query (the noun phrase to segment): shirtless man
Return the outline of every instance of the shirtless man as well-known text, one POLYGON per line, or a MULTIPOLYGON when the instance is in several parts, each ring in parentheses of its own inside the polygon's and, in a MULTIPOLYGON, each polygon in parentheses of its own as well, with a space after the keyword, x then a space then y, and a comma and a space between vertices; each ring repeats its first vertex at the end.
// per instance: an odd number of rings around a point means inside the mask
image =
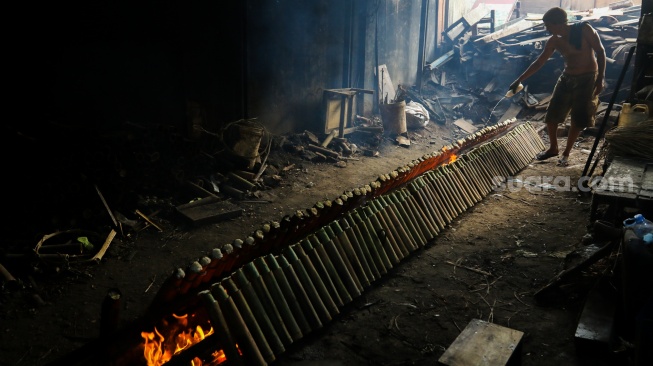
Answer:
POLYGON ((515 91, 519 84, 539 70, 553 54, 557 50, 563 57, 565 67, 554 88, 545 119, 550 143, 549 149, 536 155, 536 160, 544 160, 558 155, 557 128, 567 117, 571 112, 571 126, 568 134, 566 147, 557 165, 568 166, 568 157, 575 142, 580 133, 584 128, 593 126, 596 111, 598 104, 598 94, 603 91, 606 61, 605 51, 597 32, 586 22, 571 25, 567 24, 567 13, 559 7, 554 7, 547 11, 542 17, 546 30, 553 35, 547 40, 543 50, 536 60, 510 85, 510 89, 515 91))

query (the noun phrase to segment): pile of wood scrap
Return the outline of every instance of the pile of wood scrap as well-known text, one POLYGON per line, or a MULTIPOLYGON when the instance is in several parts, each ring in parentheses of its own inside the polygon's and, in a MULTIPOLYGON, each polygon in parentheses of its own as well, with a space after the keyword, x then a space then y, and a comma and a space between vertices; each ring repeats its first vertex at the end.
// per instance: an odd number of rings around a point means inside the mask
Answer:
MULTIPOLYGON (((470 12, 473 16, 463 17, 444 32, 446 42, 443 54, 435 60, 427 64, 425 68, 431 75, 431 81, 441 87, 449 87, 452 72, 462 72, 468 85, 477 85, 479 95, 489 96, 494 93, 500 98, 505 92, 510 84, 540 53, 550 35, 541 21, 542 14, 529 14, 501 25, 494 32, 487 34, 480 34, 472 21, 480 22, 487 15, 475 9, 470 12)), ((626 57, 627 51, 636 44, 641 6, 630 6, 623 8, 600 8, 583 11, 570 11, 569 15, 579 21, 588 21, 598 32, 606 51, 608 66, 606 70, 606 84, 614 85, 626 57)), ((535 90, 531 90, 531 96, 544 90, 551 91, 556 79, 564 67, 561 57, 556 54, 545 65, 546 72, 537 73, 528 80, 535 90)), ((525 100, 525 106, 537 110, 546 108, 545 95, 540 98, 525 100)))

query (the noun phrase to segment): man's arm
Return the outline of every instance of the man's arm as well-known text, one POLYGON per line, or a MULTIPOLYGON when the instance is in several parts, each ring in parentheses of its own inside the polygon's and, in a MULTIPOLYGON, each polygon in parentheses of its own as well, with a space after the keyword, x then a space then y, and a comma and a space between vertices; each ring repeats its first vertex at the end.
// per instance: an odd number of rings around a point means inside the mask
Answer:
POLYGON ((554 35, 547 40, 544 48, 540 54, 535 61, 533 61, 525 71, 510 85, 510 89, 513 90, 522 82, 539 70, 553 54, 555 52, 555 48, 554 44, 556 40, 553 39, 554 35))
POLYGON ((604 87, 604 82, 606 63, 606 53, 599 36, 596 30, 590 26, 586 25, 583 30, 584 34, 587 38, 591 48, 595 54, 598 67, 598 72, 594 90, 594 95, 598 95, 602 91, 604 87))

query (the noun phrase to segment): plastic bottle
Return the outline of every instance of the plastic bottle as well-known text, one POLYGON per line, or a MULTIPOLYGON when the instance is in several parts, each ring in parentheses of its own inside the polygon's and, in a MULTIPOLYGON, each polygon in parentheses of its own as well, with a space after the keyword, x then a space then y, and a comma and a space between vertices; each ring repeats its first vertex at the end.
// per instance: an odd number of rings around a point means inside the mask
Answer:
POLYGON ((653 222, 646 220, 642 214, 638 214, 631 218, 627 219, 623 221, 624 228, 628 230, 632 230, 637 236, 640 239, 647 245, 653 244, 653 222))

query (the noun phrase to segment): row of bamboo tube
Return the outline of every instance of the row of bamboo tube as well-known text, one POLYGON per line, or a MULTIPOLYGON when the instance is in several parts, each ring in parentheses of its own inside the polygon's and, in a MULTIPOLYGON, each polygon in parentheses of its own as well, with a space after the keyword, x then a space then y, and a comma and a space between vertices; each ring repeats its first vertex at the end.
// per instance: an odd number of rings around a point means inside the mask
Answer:
POLYGON ((221 347, 230 365, 265 365, 273 361, 291 344, 328 323, 349 303, 415 251, 430 243, 449 223, 492 191, 506 179, 525 167, 544 146, 538 134, 530 123, 515 125, 502 136, 482 144, 452 160, 449 155, 444 165, 433 161, 414 164, 412 169, 400 169, 371 183, 334 203, 342 208, 321 209, 319 216, 330 221, 323 224, 296 216, 289 219, 289 228, 281 229, 282 224, 275 225, 245 240, 236 240, 197 262, 187 275, 180 269, 173 275, 174 293, 185 293, 203 283, 208 283, 198 294, 207 310, 211 324, 216 329, 217 347, 221 347), (305 233, 300 239, 290 241, 291 230, 305 233), (414 166, 422 166, 416 172, 414 166))

